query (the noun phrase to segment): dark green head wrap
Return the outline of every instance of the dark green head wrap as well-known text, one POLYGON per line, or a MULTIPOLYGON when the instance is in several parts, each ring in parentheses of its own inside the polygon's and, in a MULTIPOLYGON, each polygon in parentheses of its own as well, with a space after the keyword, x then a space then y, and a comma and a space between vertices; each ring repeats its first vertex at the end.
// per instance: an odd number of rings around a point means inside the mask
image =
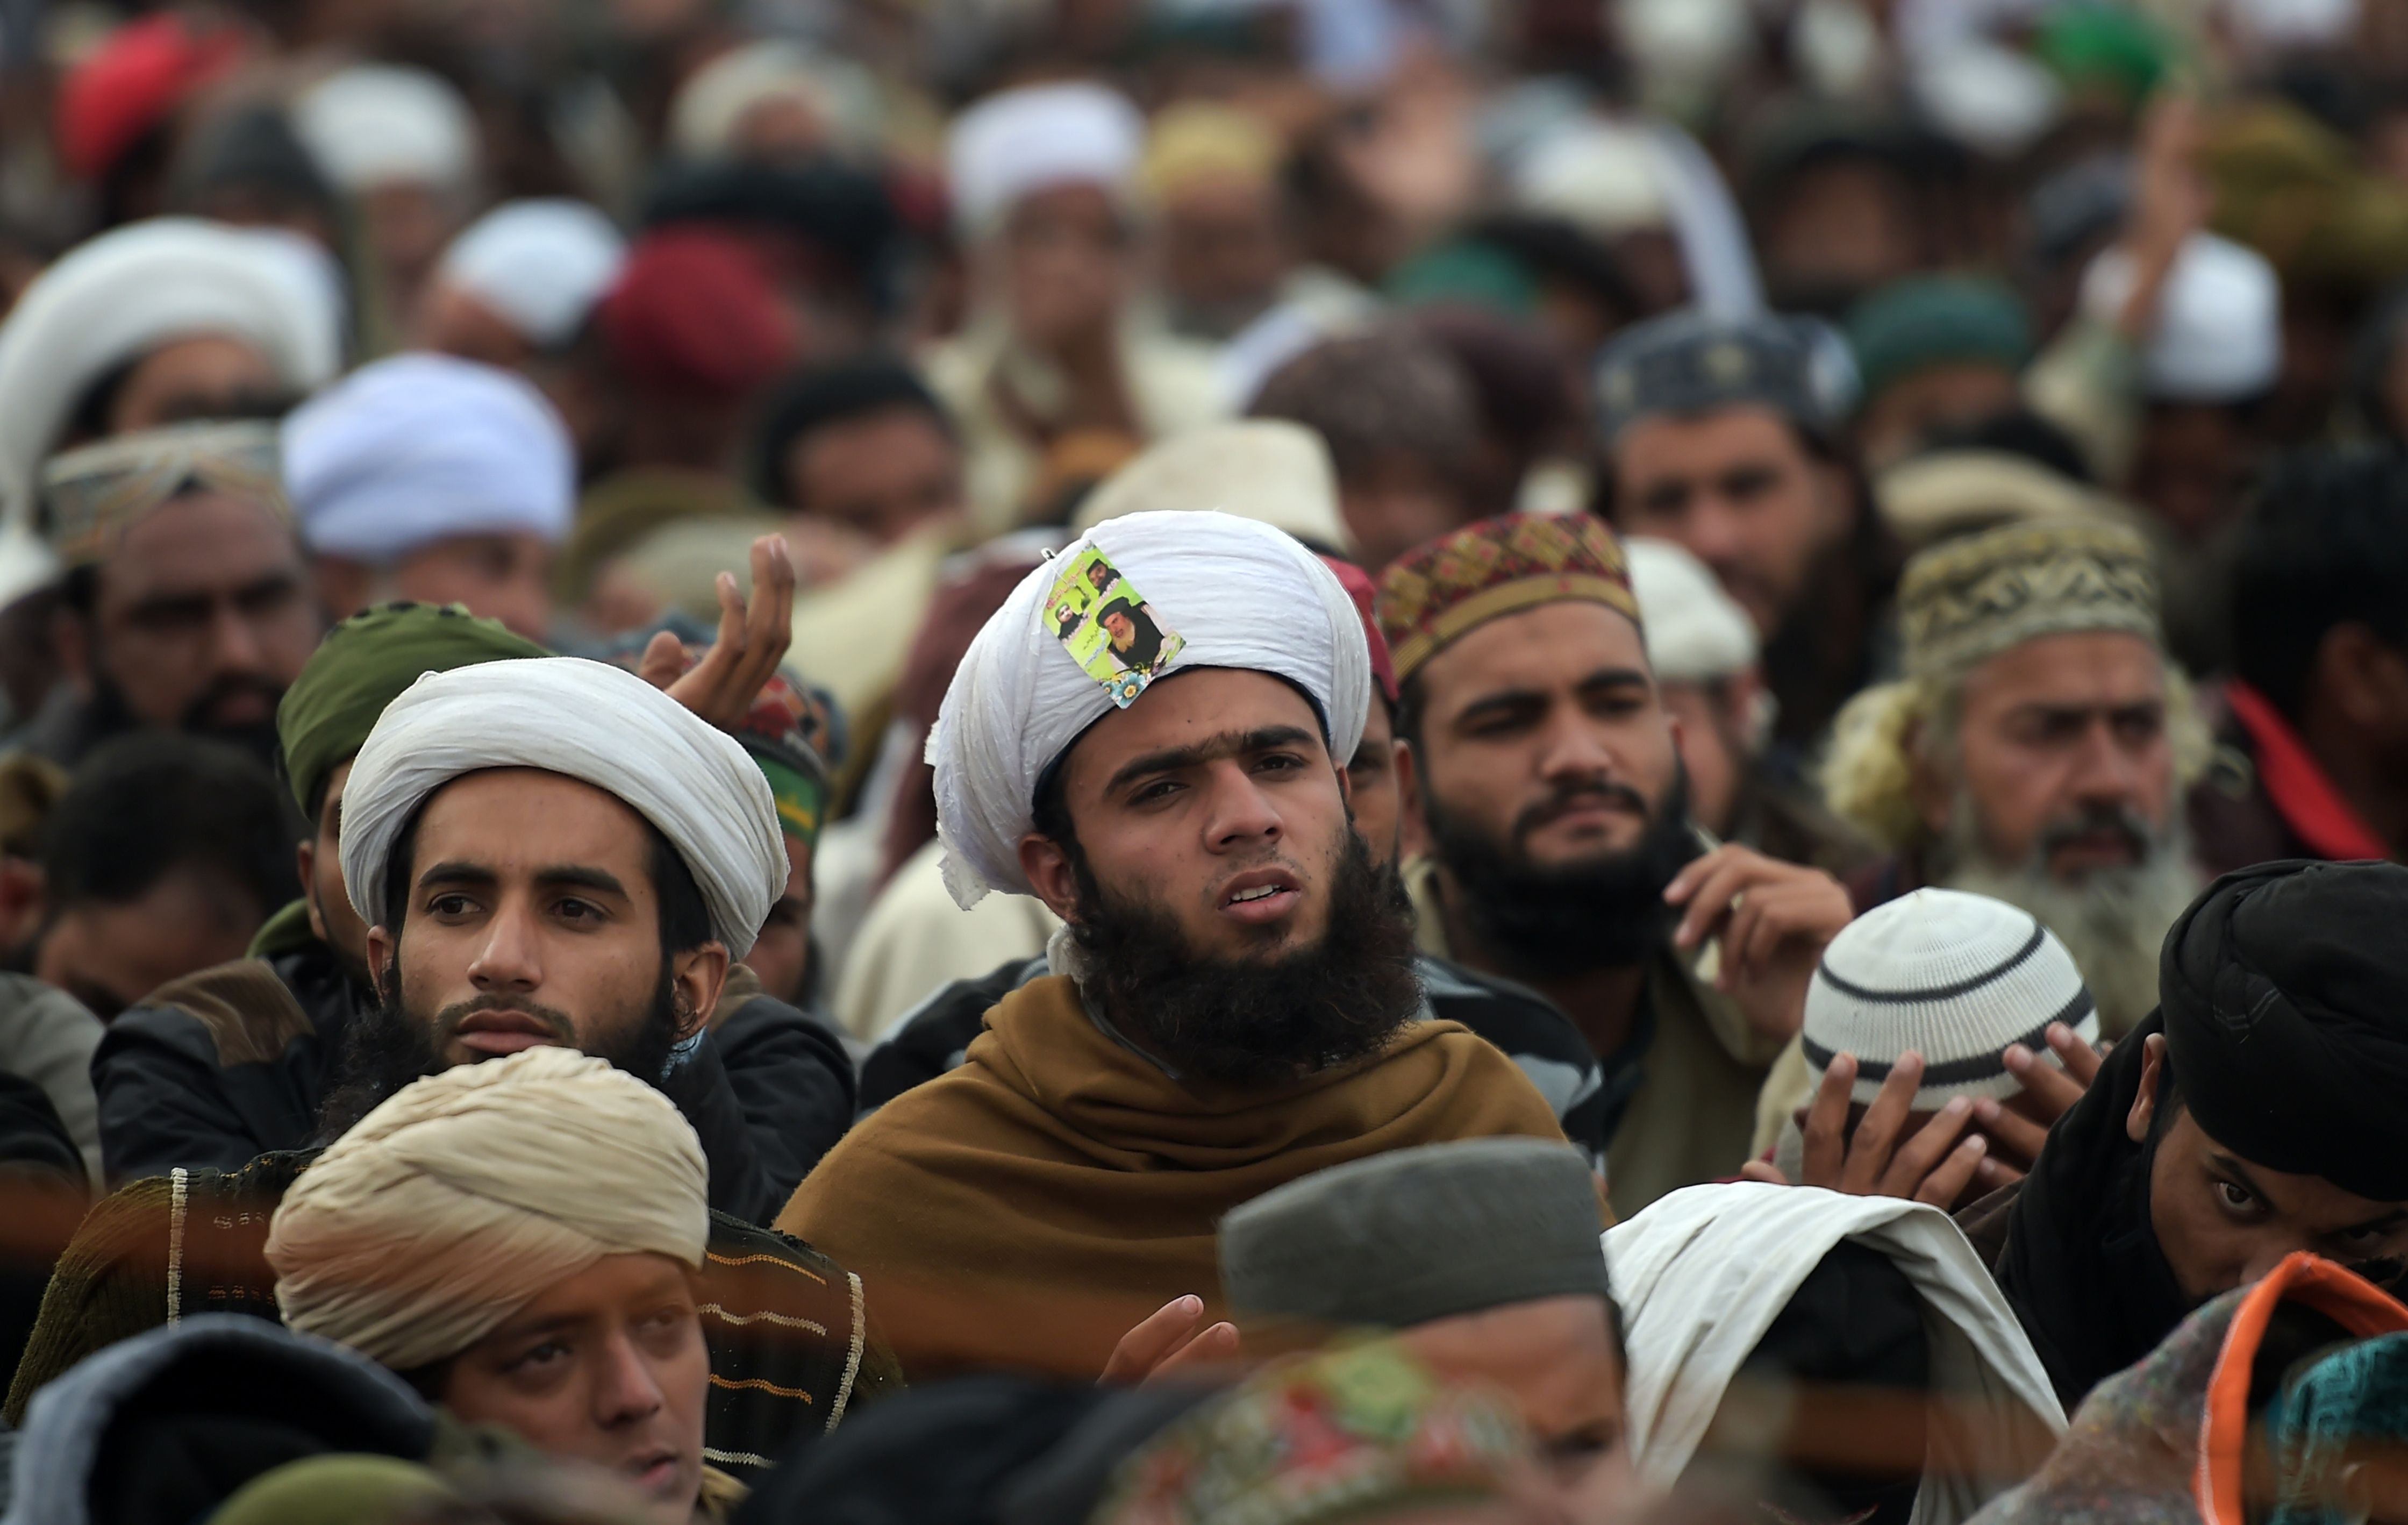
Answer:
POLYGON ((1850 312, 1844 328, 1859 371, 1863 399, 1869 402, 1895 384, 1926 368, 1951 364, 1990 364, 2009 372, 2018 371, 2031 356, 2033 346, 2028 319, 2020 298, 1998 281, 1965 276, 1929 275, 1899 280, 1864 297, 1850 312))
POLYGON ((288 689, 277 711, 282 770, 303 812, 313 812, 329 773, 357 753, 385 708, 422 675, 501 659, 547 656, 552 654, 491 620, 472 616, 464 607, 399 602, 370 609, 334 626, 288 689))

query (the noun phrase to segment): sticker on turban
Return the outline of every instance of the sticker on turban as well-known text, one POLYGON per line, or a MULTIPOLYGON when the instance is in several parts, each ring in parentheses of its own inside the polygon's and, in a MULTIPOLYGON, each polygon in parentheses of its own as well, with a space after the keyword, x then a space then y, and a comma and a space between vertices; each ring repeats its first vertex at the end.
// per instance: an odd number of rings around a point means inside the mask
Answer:
POLYGON ((1183 639, 1165 626, 1142 596, 1099 549, 1089 548, 1071 558, 1054 581, 1048 596, 1049 618, 1063 646, 1084 672, 1107 688, 1115 706, 1126 708, 1183 648, 1183 639))

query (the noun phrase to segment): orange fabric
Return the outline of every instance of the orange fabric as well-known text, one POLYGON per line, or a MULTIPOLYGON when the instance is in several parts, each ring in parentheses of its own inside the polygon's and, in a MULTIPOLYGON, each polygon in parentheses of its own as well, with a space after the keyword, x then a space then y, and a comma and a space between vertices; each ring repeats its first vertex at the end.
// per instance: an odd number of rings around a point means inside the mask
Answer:
POLYGON ((2359 1339, 2408 1331, 2408 1307, 2340 1265, 2304 1252, 2294 1252, 2251 1289, 2235 1310, 2210 1381, 2202 1414, 2200 1450, 2194 1489, 2204 1525, 2246 1525, 2244 1471, 2247 1452, 2252 1365, 2276 1305, 2286 1301, 2299 1302, 2334 1319, 2359 1339))
POLYGON ((862 1122, 803 1182, 776 1224, 861 1274, 873 1311, 911 1380, 979 1366, 1006 1366, 1092 1380, 1127 1329, 1177 1295, 1202 1295, 1209 1318, 1222 1316, 1214 1227, 1227 1210, 1300 1175, 1395 1148, 1482 1136, 1563 1137, 1546 1101, 1505 1055, 1455 1022, 1412 1023, 1380 1055, 1271 1092, 1219 1093, 1180 1084, 1095 1026, 1067 976, 1033 981, 997 1004, 959 1068, 896 1099, 862 1122))

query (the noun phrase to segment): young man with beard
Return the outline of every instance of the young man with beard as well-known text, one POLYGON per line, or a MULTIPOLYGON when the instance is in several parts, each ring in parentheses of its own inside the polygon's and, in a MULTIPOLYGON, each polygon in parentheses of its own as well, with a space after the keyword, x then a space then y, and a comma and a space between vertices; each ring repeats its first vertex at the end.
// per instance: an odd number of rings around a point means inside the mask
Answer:
POLYGON ((1394 1147, 1494 1134, 1561 1138, 1549 1105, 1502 1054, 1453 1022, 1412 1022, 1421 1003, 1409 917, 1353 827, 1348 774, 1373 693, 1358 613, 1334 574, 1290 536, 1220 513, 1153 512, 1108 521, 1025 579, 978 635, 948 690, 930 744, 949 885, 965 904, 993 890, 1038 895, 1068 924, 1049 950, 1054 971, 1005 995, 959 1067, 896 1098, 860 1124, 804 1183, 778 1223, 860 1270, 912 1376, 982 1365, 1095 1377, 1124 1333, 1176 1298, 1220 1304, 1212 1226, 1227 1209, 1296 1177, 1394 1147), (1052 631, 1049 593, 1064 567, 1098 551, 1177 643, 1162 671, 1132 696, 1092 676, 1052 631))
POLYGON ((1595 519, 1517 514, 1477 523, 1412 552, 1383 574, 1379 612, 1398 669, 1410 811, 1426 827, 1432 852, 1408 870, 1425 949, 1533 986, 1563 1009, 1604 1064, 1610 1108, 1609 1183, 1615 1211, 1625 1217, 1671 1189, 1733 1174, 1746 1157, 1764 1068, 1798 1029, 1806 987, 1823 946, 1850 917, 1846 894, 1830 876, 1728 845, 1710 851, 1689 818, 1676 728, 1651 669, 1622 548, 1595 519))

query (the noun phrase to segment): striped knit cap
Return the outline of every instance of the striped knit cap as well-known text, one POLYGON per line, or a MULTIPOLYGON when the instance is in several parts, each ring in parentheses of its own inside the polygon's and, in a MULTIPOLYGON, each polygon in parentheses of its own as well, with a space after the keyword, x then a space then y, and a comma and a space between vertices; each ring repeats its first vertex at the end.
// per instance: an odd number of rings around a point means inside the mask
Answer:
POLYGON ((2001 1057, 2015 1043, 2055 1064, 2043 1036, 2048 1024, 2065 1022, 2088 1043, 2098 1040, 2095 1004, 2067 948, 2028 913, 1985 896, 1927 887, 1883 905, 1852 922, 1829 943, 1806 996, 1802 1052, 1817 1084, 1835 1055, 1850 1054, 1858 1061, 1854 1101, 1870 1103, 1899 1057, 1911 1049, 1923 1057, 1927 1071, 1914 1110, 1936 1111, 1953 1097, 2007 1098, 2021 1088, 2001 1057))

